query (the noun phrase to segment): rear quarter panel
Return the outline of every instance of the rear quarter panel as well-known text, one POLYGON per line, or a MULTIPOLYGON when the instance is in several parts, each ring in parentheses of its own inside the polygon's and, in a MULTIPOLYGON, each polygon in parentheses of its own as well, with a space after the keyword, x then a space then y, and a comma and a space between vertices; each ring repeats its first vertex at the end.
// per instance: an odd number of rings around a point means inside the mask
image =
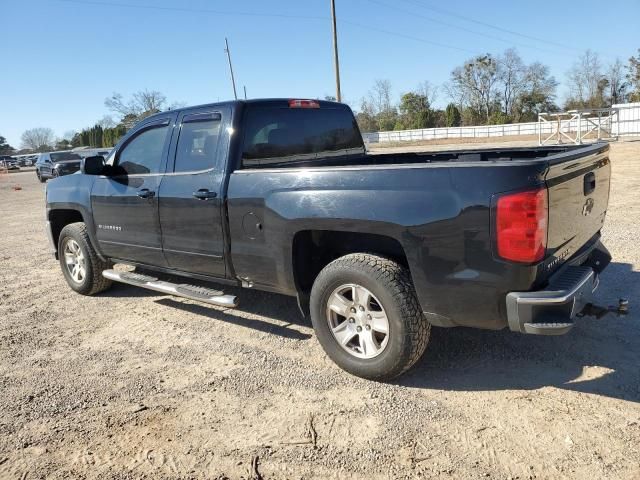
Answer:
POLYGON ((506 291, 531 287, 536 275, 535 268, 517 266, 494 260, 491 247, 491 198, 494 193, 541 182, 546 168, 544 162, 513 162, 498 164, 417 165, 380 167, 343 167, 298 169, 244 170, 231 174, 228 189, 228 205, 232 263, 237 276, 248 279, 260 288, 295 295, 296 289, 292 267, 292 246, 295 233, 305 230, 320 230, 373 233, 394 238, 403 247, 423 310, 441 317, 454 319, 455 324, 500 328, 506 324, 500 312, 506 291), (262 229, 253 228, 259 222, 262 229))

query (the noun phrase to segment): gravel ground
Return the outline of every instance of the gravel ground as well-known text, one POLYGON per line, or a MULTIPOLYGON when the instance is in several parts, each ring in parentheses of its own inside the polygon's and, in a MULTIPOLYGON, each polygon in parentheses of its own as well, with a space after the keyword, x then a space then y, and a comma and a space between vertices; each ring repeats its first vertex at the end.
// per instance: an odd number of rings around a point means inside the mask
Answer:
POLYGON ((640 317, 634 305, 640 294, 640 196, 640 141, 612 144, 613 178, 610 208, 604 239, 615 260, 603 275, 598 297, 605 305, 624 295, 631 299, 632 313, 625 318, 583 320, 568 336, 553 338, 463 329, 434 329, 426 355, 412 370, 392 385, 355 379, 332 365, 315 340, 309 322, 300 318, 294 299, 247 290, 231 289, 242 301, 236 310, 217 309, 119 284, 97 297, 78 296, 67 287, 57 264, 48 254, 43 226, 43 189, 31 171, 0 178, 0 203, 4 211, 0 226, 0 478, 202 478, 227 479, 255 478, 276 479, 488 478, 551 479, 640 479, 640 317))

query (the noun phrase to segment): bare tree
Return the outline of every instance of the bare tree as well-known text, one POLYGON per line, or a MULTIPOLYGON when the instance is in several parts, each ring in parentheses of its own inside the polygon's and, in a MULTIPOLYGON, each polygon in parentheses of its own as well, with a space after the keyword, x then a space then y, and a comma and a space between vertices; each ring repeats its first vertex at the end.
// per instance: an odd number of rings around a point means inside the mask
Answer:
POLYGON ((70 142, 71 142, 74 137, 77 133, 75 130, 68 130, 62 135, 62 139, 67 140, 70 142))
POLYGON ((516 102, 519 97, 526 88, 529 81, 527 68, 515 49, 508 49, 497 59, 498 67, 497 73, 501 86, 501 96, 503 111, 506 115, 513 115, 516 102))
POLYGON ((397 110, 391 99, 392 93, 391 81, 378 79, 376 80, 372 89, 369 93, 369 102, 373 108, 378 124, 378 128, 383 131, 390 130, 394 128, 397 117, 397 110))
POLYGON ((438 97, 438 87, 432 84, 426 80, 424 82, 420 83, 415 91, 415 93, 422 95, 428 100, 429 105, 433 105, 436 101, 438 97))
POLYGON ((514 107, 514 121, 535 121, 539 113, 557 110, 555 99, 556 91, 558 83, 554 77, 550 75, 549 67, 539 62, 535 62, 526 67, 526 83, 524 88, 520 93, 516 100, 514 107))
POLYGON ((135 105, 139 105, 142 112, 158 112, 165 108, 167 100, 165 95, 158 91, 153 91, 143 90, 145 91, 140 91, 133 94, 132 99, 135 105))
POLYGON ((52 129, 44 127, 38 127, 24 131, 21 137, 22 148, 26 148, 35 151, 45 151, 51 149, 55 140, 55 136, 52 129))
POLYGON ((111 97, 105 99, 105 106, 110 110, 124 117, 132 116, 137 118, 141 118, 164 110, 168 108, 175 108, 175 104, 171 106, 167 105, 167 99, 165 95, 158 91, 143 90, 134 93, 129 100, 125 100, 122 94, 118 93, 113 93, 111 97))
POLYGON ((588 108, 597 108, 605 106, 604 93, 608 84, 606 77, 602 74, 602 65, 597 53, 587 50, 583 55, 571 68, 567 73, 567 81, 570 92, 569 99, 567 105, 571 107, 588 108))
POLYGON ((370 90, 369 95, 370 101, 377 113, 387 111, 392 108, 391 93, 392 88, 389 80, 376 79, 373 88, 370 90))
POLYGON ((105 115, 99 120, 98 120, 96 124, 102 127, 103 129, 112 128, 116 126, 116 123, 110 115, 105 115))
POLYGON ((610 64, 607 70, 607 78, 609 89, 609 100, 611 104, 622 103, 626 101, 629 84, 625 78, 624 66, 619 58, 610 64))
POLYGON ((489 54, 476 57, 466 62, 462 67, 458 67, 452 71, 449 89, 453 94, 453 98, 458 98, 463 103, 468 103, 472 109, 489 120, 492 113, 497 102, 497 86, 499 81, 498 68, 498 63, 494 57, 489 54))

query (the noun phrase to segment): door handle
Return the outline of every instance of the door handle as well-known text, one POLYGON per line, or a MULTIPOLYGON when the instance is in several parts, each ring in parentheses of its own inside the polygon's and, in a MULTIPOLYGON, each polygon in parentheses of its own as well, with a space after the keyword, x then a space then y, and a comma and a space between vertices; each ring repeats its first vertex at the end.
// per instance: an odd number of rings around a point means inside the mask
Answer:
POLYGON ((210 191, 207 189, 200 189, 192 193, 193 197, 194 197, 198 199, 203 200, 211 199, 217 197, 217 193, 215 192, 210 191))
POLYGON ((138 191, 137 194, 140 198, 146 198, 144 199, 152 198, 155 196, 155 192, 145 188, 138 191))

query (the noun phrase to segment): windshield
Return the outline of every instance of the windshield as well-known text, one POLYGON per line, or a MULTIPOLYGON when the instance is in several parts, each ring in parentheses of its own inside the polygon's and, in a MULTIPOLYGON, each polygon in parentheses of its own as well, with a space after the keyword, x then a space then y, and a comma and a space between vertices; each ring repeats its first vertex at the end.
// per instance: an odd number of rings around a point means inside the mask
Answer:
POLYGON ((50 154, 52 162, 71 160, 81 160, 81 157, 77 154, 69 152, 59 152, 57 153, 52 153, 50 154))

